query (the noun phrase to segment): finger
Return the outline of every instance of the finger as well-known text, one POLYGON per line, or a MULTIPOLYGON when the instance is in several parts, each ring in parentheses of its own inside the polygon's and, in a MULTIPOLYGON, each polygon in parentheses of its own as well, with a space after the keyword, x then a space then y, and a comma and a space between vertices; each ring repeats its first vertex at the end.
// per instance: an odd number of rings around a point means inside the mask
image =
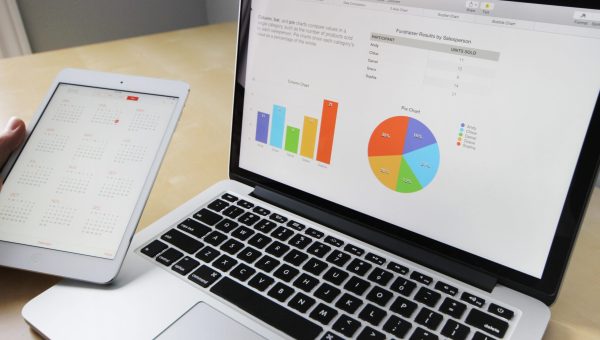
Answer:
POLYGON ((14 117, 11 118, 6 127, 5 131, 0 134, 0 167, 2 167, 12 152, 19 147, 19 146, 23 141, 25 137, 26 132, 25 123, 20 119, 14 117))

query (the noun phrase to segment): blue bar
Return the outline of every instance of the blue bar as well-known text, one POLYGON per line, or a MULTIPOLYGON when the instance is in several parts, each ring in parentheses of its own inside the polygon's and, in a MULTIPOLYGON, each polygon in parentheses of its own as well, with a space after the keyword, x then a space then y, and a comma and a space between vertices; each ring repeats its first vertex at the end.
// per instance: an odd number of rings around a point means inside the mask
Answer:
POLYGON ((274 105, 273 108, 272 120, 271 129, 270 142, 269 144, 273 146, 278 148, 282 148, 283 144, 284 131, 286 108, 278 105, 274 105))

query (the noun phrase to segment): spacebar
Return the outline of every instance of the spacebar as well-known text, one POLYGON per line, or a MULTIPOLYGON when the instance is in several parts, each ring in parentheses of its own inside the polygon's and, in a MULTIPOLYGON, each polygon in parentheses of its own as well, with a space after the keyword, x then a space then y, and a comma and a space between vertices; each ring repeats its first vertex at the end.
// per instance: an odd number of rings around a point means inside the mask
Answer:
POLYGON ((225 276, 211 288, 210 291, 241 308, 245 311, 289 335, 294 338, 301 339, 315 339, 322 331, 321 327, 309 321, 266 298, 225 276))

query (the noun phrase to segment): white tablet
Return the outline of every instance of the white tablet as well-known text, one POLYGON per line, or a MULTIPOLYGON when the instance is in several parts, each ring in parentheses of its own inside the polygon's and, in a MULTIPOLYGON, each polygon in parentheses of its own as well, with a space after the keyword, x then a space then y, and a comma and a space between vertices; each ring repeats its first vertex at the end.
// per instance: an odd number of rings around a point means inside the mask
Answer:
POLYGON ((0 265, 98 283, 109 283, 118 273, 188 94, 189 86, 183 82, 70 69, 65 69, 59 74, 35 116, 28 126, 28 136, 21 149, 14 153, 0 174, 4 182, 0 194, 0 265))

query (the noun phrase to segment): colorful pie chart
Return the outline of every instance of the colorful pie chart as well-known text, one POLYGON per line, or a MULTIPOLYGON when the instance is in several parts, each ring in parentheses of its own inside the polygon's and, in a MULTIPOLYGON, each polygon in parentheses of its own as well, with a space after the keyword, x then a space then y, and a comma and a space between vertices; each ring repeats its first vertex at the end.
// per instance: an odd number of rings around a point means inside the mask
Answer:
POLYGON ((429 128, 415 118, 404 116, 395 116, 384 121, 377 126, 371 135, 368 148, 368 155, 370 166, 375 176, 384 186, 395 191, 403 193, 413 193, 421 190, 432 182, 438 170, 440 158, 438 145, 436 140, 429 128))

